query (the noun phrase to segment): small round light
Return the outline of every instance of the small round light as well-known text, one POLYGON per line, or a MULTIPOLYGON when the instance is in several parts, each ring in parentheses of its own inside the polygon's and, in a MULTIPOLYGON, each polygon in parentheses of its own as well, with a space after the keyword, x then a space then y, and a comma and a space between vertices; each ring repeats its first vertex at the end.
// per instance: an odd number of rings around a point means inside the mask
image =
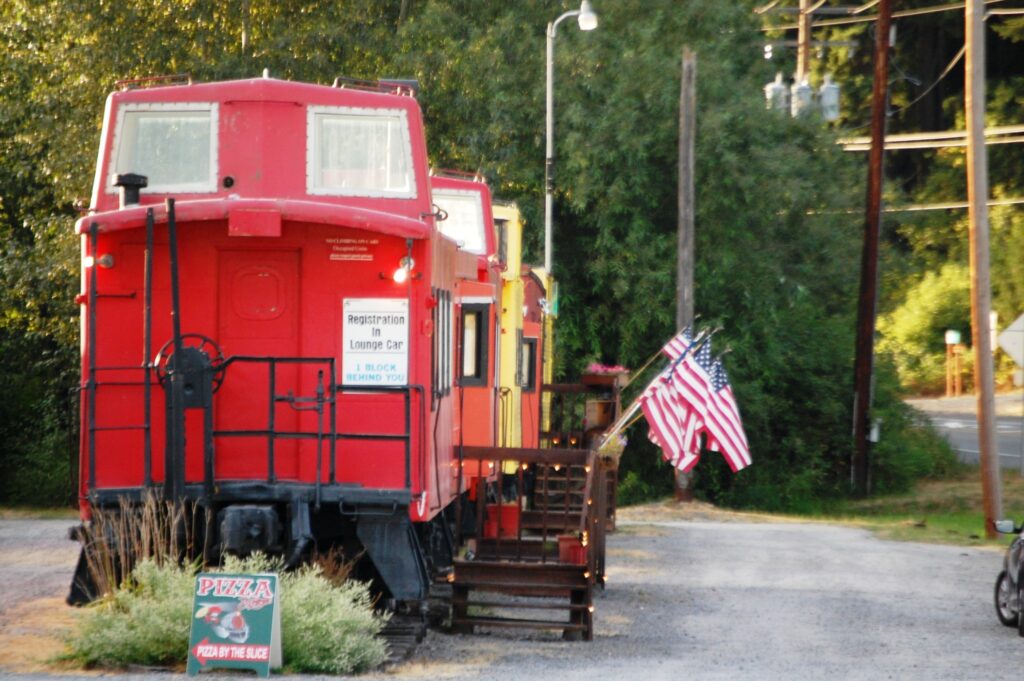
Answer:
POLYGON ((396 283, 400 284, 405 283, 408 279, 409 275, 409 271, 405 267, 401 267, 396 269, 393 275, 393 279, 396 283))
POLYGON ((590 4, 589 0, 582 0, 580 11, 578 18, 578 24, 581 31, 590 31, 598 28, 598 19, 597 15, 593 10, 590 4))

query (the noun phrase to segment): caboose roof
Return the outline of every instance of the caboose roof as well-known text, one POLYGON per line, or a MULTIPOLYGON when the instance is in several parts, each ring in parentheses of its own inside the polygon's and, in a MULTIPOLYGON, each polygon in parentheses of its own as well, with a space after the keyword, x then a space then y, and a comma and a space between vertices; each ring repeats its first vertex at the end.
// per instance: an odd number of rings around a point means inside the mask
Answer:
MULTIPOLYGON (((312 201, 281 199, 248 199, 217 198, 175 202, 175 217, 178 222, 195 222, 227 220, 234 211, 278 212, 283 220, 315 223, 366 230, 404 238, 422 239, 430 237, 431 227, 424 221, 365 208, 312 201)), ((167 211, 164 204, 148 204, 86 216, 76 221, 76 234, 88 233, 91 224, 96 223, 98 231, 107 232, 140 228, 146 224, 147 209, 154 209, 154 223, 167 222, 167 211)))
POLYGON ((344 87, 336 87, 277 79, 268 77, 144 88, 126 89, 112 93, 111 97, 116 101, 145 102, 183 102, 278 101, 308 104, 363 106, 374 108, 384 107, 393 108, 419 109, 418 104, 414 98, 385 92, 376 92, 344 87))

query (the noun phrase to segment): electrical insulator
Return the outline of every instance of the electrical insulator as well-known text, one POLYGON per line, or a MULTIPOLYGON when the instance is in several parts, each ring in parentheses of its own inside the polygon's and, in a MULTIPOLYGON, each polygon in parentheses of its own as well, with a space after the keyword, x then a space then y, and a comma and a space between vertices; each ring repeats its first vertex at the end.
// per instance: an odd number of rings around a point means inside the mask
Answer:
POLYGON ((788 89, 784 83, 782 73, 778 73, 774 82, 767 84, 764 88, 767 109, 772 110, 779 110, 786 111, 789 107, 789 93, 788 89))
POLYGON ((840 113, 840 87, 836 84, 832 82, 831 74, 826 74, 824 78, 824 82, 819 91, 819 99, 821 108, 822 116, 825 120, 830 122, 838 120, 840 113))
POLYGON ((802 81, 794 83, 791 89, 791 114, 795 117, 806 114, 810 110, 813 97, 813 92, 805 77, 802 81))

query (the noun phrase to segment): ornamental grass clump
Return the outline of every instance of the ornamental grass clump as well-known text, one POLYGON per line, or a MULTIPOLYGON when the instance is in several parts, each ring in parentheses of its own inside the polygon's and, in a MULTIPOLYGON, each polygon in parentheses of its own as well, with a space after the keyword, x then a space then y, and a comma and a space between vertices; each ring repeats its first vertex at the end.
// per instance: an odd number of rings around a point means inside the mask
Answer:
MULTIPOLYGON (((326 578, 321 565, 310 565, 293 572, 284 572, 280 562, 258 554, 244 560, 229 558, 218 571, 236 573, 278 572, 281 621, 283 662, 287 670, 302 673, 351 674, 380 666, 386 658, 385 642, 377 636, 386 622, 386 616, 375 614, 367 584, 351 580, 336 585, 326 578)), ((87 667, 168 666, 183 665, 187 660, 196 569, 147 559, 139 563, 122 585, 86 609, 76 631, 69 636, 66 658, 87 667)))

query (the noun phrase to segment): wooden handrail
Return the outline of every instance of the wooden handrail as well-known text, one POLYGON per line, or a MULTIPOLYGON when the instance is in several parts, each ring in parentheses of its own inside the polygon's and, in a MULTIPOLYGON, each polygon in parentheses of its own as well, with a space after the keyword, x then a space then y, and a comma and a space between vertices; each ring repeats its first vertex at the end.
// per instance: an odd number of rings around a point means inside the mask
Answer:
POLYGON ((461 451, 464 460, 490 461, 500 461, 505 460, 523 463, 557 464, 568 465, 583 465, 587 463, 589 455, 587 450, 578 449, 556 448, 539 449, 525 448, 478 446, 456 446, 454 452, 456 459, 461 451))

